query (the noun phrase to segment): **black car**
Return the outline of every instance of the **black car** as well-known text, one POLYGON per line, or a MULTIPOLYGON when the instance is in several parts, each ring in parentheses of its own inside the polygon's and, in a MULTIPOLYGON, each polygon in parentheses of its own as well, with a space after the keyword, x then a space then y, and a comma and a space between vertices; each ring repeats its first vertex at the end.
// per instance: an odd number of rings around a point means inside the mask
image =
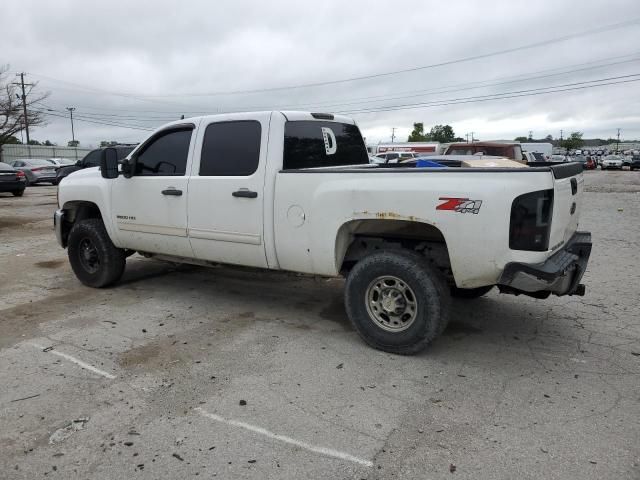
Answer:
POLYGON ((633 155, 631 159, 629 164, 630 170, 640 169, 640 155, 633 155))
POLYGON ((16 196, 22 196, 26 187, 26 178, 24 173, 5 163, 0 163, 0 192, 9 192, 16 196))
MULTIPOLYGON (((85 157, 74 164, 75 165, 62 166, 57 169, 56 178, 56 183, 59 183, 63 178, 76 171, 86 168, 100 166, 101 151, 105 148, 99 148, 88 153, 85 157)), ((122 160, 134 149, 136 145, 117 145, 109 148, 114 148, 118 154, 118 160, 122 160)))

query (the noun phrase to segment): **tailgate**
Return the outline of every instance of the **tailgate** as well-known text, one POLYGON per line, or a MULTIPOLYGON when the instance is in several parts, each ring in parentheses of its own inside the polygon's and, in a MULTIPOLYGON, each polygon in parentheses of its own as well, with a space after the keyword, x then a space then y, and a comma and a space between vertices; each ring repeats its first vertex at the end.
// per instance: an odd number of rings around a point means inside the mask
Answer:
POLYGON ((555 250, 570 239, 578 227, 582 198, 584 182, 582 172, 583 168, 581 163, 568 163, 567 164, 555 165, 551 167, 554 178, 554 196, 553 211, 549 247, 551 250, 555 250))

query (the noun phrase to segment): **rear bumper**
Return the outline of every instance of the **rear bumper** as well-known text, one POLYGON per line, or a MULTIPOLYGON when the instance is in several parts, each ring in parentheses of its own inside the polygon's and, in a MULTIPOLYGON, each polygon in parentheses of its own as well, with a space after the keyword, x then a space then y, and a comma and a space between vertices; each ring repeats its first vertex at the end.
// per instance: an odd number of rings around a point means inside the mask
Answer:
POLYGON ((505 293, 524 294, 540 298, 544 298, 551 294, 560 295, 584 295, 585 287, 580 282, 587 266, 592 246, 590 232, 576 232, 564 247, 544 262, 539 264, 527 264, 514 262, 507 264, 498 282, 499 288, 505 293))
POLYGON ((15 192, 24 190, 26 186, 25 180, 16 180, 14 181, 4 181, 0 182, 0 192, 15 192))
POLYGON ((66 248, 67 244, 65 236, 63 234, 63 226, 65 214, 61 208, 55 211, 53 219, 54 219, 54 228, 57 242, 62 248, 66 248))

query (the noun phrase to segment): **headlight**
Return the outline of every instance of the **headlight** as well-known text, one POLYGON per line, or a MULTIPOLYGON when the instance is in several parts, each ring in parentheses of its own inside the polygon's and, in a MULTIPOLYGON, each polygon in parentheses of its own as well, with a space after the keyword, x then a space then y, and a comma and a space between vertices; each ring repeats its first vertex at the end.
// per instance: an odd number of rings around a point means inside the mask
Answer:
POLYGON ((512 202, 510 225, 509 248, 515 250, 542 251, 548 250, 551 224, 554 191, 550 189, 533 192, 519 196, 512 202))

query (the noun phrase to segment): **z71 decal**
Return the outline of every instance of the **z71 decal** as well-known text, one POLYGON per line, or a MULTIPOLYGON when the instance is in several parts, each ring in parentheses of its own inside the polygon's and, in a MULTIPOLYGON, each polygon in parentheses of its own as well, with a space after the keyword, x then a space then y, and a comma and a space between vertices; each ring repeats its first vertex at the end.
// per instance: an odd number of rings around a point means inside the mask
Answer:
POLYGON ((445 210, 454 211, 460 213, 469 213, 478 214, 482 204, 482 200, 470 200, 467 198, 441 197, 438 199, 445 202, 436 206, 436 210, 445 210))

